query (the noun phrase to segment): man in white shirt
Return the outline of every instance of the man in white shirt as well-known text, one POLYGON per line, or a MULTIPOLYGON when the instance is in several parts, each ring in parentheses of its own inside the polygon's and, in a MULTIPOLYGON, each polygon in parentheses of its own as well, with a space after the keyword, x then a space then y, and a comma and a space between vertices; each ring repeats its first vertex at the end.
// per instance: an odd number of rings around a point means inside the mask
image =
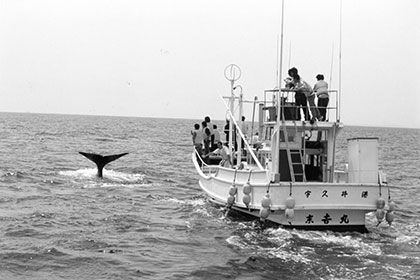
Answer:
POLYGON ((210 155, 210 154, 219 155, 220 155, 222 159, 219 164, 220 165, 224 167, 231 167, 232 165, 230 158, 229 148, 227 146, 223 146, 222 142, 220 140, 217 144, 218 148, 212 152, 204 156, 206 157, 210 155))
POLYGON ((317 104, 320 114, 321 115, 323 120, 326 120, 326 111, 329 101, 328 87, 328 83, 324 81, 324 76, 321 74, 316 75, 317 82, 314 86, 314 91, 318 98, 318 102, 317 104))

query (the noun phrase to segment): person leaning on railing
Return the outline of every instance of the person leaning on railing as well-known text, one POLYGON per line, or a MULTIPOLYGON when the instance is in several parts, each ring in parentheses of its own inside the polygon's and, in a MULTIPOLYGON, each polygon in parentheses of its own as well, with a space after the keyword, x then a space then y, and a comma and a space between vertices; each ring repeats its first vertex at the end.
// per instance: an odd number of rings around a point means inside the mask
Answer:
MULTIPOLYGON (((300 108, 301 106, 304 114, 305 120, 309 121, 311 119, 310 118, 307 105, 307 95, 306 91, 308 90, 307 84, 298 74, 298 69, 294 67, 288 70, 288 75, 293 79, 285 85, 287 86, 285 87, 295 90, 295 104, 297 109, 296 112, 297 120, 301 120, 301 117, 300 108)), ((309 85, 309 87, 312 92, 312 89, 309 85)))
POLYGON ((209 153, 203 156, 205 158, 212 154, 221 156, 221 160, 219 164, 220 165, 224 167, 231 167, 232 165, 229 155, 229 149, 228 147, 223 145, 221 141, 220 140, 217 144, 218 148, 212 152, 209 153))

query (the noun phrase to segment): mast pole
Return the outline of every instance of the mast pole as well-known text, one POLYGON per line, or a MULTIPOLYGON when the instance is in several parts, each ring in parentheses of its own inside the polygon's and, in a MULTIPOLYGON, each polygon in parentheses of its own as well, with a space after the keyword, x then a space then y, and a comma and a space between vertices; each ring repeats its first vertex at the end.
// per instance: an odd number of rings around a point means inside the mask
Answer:
POLYGON ((240 87, 242 93, 242 87, 238 86, 234 86, 235 81, 239 79, 241 75, 241 71, 239 67, 238 66, 234 64, 229 64, 225 69, 225 77, 229 82, 230 80, 231 88, 231 94, 229 100, 229 105, 228 109, 230 113, 229 130, 229 137, 228 137, 230 156, 231 161, 233 164, 234 139, 235 140, 233 137, 233 132, 236 131, 236 127, 233 126, 234 118, 233 112, 234 110, 234 104, 236 97, 233 91, 237 88, 235 87, 240 87))
MULTIPOLYGON (((278 84, 279 85, 278 100, 278 105, 280 105, 280 99, 282 79, 282 74, 283 54, 283 37, 284 15, 284 0, 282 0, 282 7, 281 22, 281 26, 280 45, 279 64, 278 84)), ((280 106, 278 106, 277 122, 278 121, 280 120, 280 106)))
POLYGON ((277 118, 276 122, 277 130, 275 140, 276 144, 272 148, 272 156, 273 160, 272 165, 272 181, 280 180, 279 170, 280 150, 279 151, 280 145, 280 131, 281 109, 281 93, 282 75, 283 53, 283 39, 284 17, 284 0, 282 0, 281 23, 280 47, 279 62, 278 82, 277 105, 277 118))
POLYGON ((234 138, 233 137, 233 128, 234 130, 233 123, 233 116, 232 118, 234 107, 234 102, 235 98, 234 91, 234 80, 231 80, 231 95, 229 105, 229 109, 232 114, 230 114, 229 129, 229 144, 230 160, 233 166, 233 158, 234 160, 233 154, 234 150, 233 143, 234 138))
POLYGON ((342 41, 342 0, 340 0, 340 24, 339 45, 339 88, 336 100, 336 104, 337 112, 336 114, 337 118, 336 122, 333 127, 332 144, 333 142, 332 161, 330 169, 330 175, 329 182, 333 182, 334 178, 335 166, 335 154, 336 146, 337 132, 338 124, 340 121, 340 116, 341 94, 341 69, 342 65, 341 61, 342 41))
MULTIPOLYGON (((241 163, 242 159, 242 138, 240 134, 239 134, 236 129, 237 141, 236 139, 237 147, 237 165, 238 167, 241 163)), ((239 87, 241 91, 239 97, 239 106, 238 127, 239 130, 242 130, 242 126, 243 106, 243 97, 242 88, 241 86, 237 86, 239 87)))
POLYGON ((279 39, 280 41, 278 34, 277 36, 277 49, 276 47, 277 52, 276 63, 277 64, 276 67, 276 84, 277 88, 280 88, 279 79, 279 39))
POLYGON ((341 105, 341 93, 342 95, 341 88, 341 83, 342 75, 341 77, 342 63, 342 0, 340 0, 340 25, 339 44, 339 91, 338 96, 337 117, 338 122, 340 121, 341 115, 340 117, 341 105))
POLYGON ((333 68, 334 52, 334 44, 332 44, 331 60, 330 71, 330 75, 329 86, 330 90, 332 88, 332 84, 333 68))

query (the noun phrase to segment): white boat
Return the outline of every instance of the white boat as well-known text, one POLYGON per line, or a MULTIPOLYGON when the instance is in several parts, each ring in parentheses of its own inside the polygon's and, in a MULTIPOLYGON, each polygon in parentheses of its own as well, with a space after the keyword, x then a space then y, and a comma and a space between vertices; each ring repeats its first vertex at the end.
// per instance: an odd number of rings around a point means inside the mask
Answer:
POLYGON ((270 221, 288 227, 303 229, 366 232, 366 213, 375 212, 378 224, 386 221, 391 224, 394 217, 394 204, 390 199, 390 190, 387 184, 385 174, 378 169, 378 138, 356 138, 348 139, 348 164, 341 170, 335 170, 336 142, 337 136, 343 128, 340 118, 339 97, 337 90, 329 90, 333 106, 327 107, 329 120, 312 122, 296 120, 293 93, 290 89, 266 90, 262 101, 255 100, 245 101, 241 93, 238 97, 234 92, 239 88, 235 84, 241 70, 232 65, 226 69, 225 74, 231 82, 231 94, 228 98, 229 104, 224 103, 229 111, 231 130, 227 146, 234 147, 232 130, 236 127, 237 141, 237 151, 232 151, 231 156, 234 166, 230 167, 204 163, 194 150, 192 160, 199 175, 199 185, 206 194, 210 202, 254 216, 262 221, 270 221), (251 102, 258 113, 258 120, 252 120, 252 125, 259 134, 258 143, 250 143, 241 130, 242 103, 251 102), (239 102, 239 114, 236 121, 233 112, 239 102), (241 147, 241 138, 245 147, 241 147))
MULTIPOLYGON (((286 227, 317 230, 354 231, 366 232, 366 214, 375 211, 378 225, 385 221, 390 225, 394 218, 395 205, 391 200, 385 174, 378 167, 378 137, 348 139, 348 163, 343 170, 337 170, 335 160, 337 147, 336 142, 337 136, 343 128, 340 118, 340 98, 338 90, 329 90, 330 104, 327 110, 328 114, 327 121, 303 121, 296 118, 298 109, 295 105, 294 92, 289 89, 280 89, 283 82, 281 75, 282 69, 284 1, 282 1, 282 14, 280 50, 277 89, 264 91, 264 100, 245 101, 243 95, 241 86, 234 83, 240 78, 240 68, 233 64, 225 68, 225 76, 230 82, 230 96, 226 97, 229 103, 225 104, 230 120, 228 146, 230 150, 230 160, 234 163, 232 167, 224 167, 204 162, 194 149, 192 159, 199 176, 199 184, 208 197, 210 202, 254 216, 263 221, 268 220, 286 227), (252 143, 255 130, 251 128, 251 144, 241 131, 243 110, 243 104, 250 102, 253 106, 252 126, 258 132, 258 142, 252 143), (257 107, 258 122, 254 118, 257 107), (238 136, 234 145, 234 131, 238 136), (240 108, 236 117, 235 108, 240 108), (241 94, 236 95, 238 88, 241 94)), ((341 32, 340 34, 339 87, 341 89, 341 32)), ((340 31, 341 29, 341 3, 340 5, 340 31)))

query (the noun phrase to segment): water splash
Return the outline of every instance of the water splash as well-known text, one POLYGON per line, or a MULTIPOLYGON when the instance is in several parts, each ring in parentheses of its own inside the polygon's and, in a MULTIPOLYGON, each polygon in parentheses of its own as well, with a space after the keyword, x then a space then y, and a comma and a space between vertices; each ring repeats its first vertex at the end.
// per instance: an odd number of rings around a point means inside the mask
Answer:
POLYGON ((60 175, 69 177, 77 182, 86 182, 87 179, 89 184, 84 185, 85 188, 90 187, 134 187, 137 185, 148 185, 149 183, 145 174, 130 174, 116 171, 103 169, 103 178, 98 178, 96 175, 98 171, 94 168, 87 168, 73 171, 60 171, 59 174, 60 175))

